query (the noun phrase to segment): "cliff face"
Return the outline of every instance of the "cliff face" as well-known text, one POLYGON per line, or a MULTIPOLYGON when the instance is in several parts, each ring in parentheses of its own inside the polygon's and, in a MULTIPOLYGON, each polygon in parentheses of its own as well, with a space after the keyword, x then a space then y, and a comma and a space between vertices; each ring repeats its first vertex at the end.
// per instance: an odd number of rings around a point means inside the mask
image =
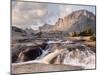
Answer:
POLYGON ((95 30, 95 15, 92 13, 85 10, 77 10, 79 11, 75 11, 71 13, 71 14, 67 16, 63 19, 59 19, 55 26, 53 27, 57 30, 64 31, 69 31, 67 32, 72 31, 79 31, 79 32, 83 30, 85 29, 83 28, 92 28, 94 32, 95 30))
POLYGON ((65 31, 69 32, 78 31, 79 32, 87 28, 89 28, 93 29, 94 33, 95 31, 95 26, 96 28, 95 19, 95 15, 92 13, 86 10, 78 10, 73 12, 67 16, 63 18, 59 18, 57 22, 56 21, 55 25, 51 25, 53 26, 49 28, 45 27, 42 28, 46 30, 44 31, 65 31))

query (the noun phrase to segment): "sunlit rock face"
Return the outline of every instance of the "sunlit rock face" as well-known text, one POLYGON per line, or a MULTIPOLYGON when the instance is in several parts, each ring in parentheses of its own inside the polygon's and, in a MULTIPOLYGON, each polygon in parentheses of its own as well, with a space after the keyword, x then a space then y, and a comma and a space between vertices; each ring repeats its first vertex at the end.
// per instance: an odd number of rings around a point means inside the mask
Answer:
POLYGON ((54 28, 55 30, 62 31, 69 31, 67 32, 71 31, 69 32, 75 31, 79 32, 83 30, 83 29, 87 27, 91 27, 91 30, 92 28, 94 32, 95 30, 95 15, 93 13, 89 12, 86 10, 77 10, 79 11, 75 11, 70 14, 62 19, 60 18, 57 22, 54 28))
POLYGON ((86 10, 79 10, 72 12, 72 13, 67 16, 66 16, 63 18, 59 18, 57 22, 53 25, 51 25, 47 24, 43 26, 40 28, 42 32, 48 32, 52 31, 57 32, 55 31, 60 31, 67 32, 65 31, 70 32, 76 31, 74 32, 80 32, 84 30, 84 28, 90 28, 94 31, 92 32, 95 32, 95 24, 96 26, 95 22, 95 18, 96 18, 94 14, 93 13, 86 10))

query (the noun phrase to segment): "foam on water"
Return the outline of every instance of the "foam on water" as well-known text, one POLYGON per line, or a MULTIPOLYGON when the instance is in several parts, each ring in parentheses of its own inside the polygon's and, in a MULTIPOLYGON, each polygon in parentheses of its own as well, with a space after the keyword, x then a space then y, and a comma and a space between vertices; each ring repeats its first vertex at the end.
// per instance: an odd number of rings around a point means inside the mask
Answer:
MULTIPOLYGON (((85 68, 86 69, 94 69, 95 67, 95 63, 96 65, 95 60, 95 52, 93 52, 90 48, 83 44, 77 43, 73 44, 76 45, 74 44, 81 46, 85 47, 83 48, 85 49, 77 49, 77 46, 75 50, 69 51, 71 50, 65 50, 67 51, 63 53, 60 55, 64 57, 62 59, 58 59, 58 61, 63 60, 62 64, 66 64, 69 65, 67 64, 74 66, 81 66, 85 68)), ((63 42, 59 41, 55 43, 57 43, 59 42, 60 43, 65 44, 63 43, 68 44, 73 43, 73 41, 67 41, 63 42)), ((56 42, 54 41, 49 41, 49 43, 54 43, 56 42)))
POLYGON ((36 58, 38 59, 35 60, 31 62, 38 63, 42 62, 40 61, 38 61, 44 58, 46 56, 51 52, 52 54, 52 50, 56 50, 53 48, 55 46, 52 44, 59 43, 63 43, 61 44, 63 47, 64 43, 66 47, 66 45, 72 45, 70 46, 75 45, 84 47, 84 49, 81 48, 79 50, 77 47, 73 50, 69 51, 71 50, 65 49, 67 50, 60 54, 60 56, 63 57, 59 59, 59 54, 58 56, 58 60, 55 61, 59 61, 59 63, 68 65, 77 66, 81 66, 85 69, 94 69, 95 67, 95 63, 96 65, 95 60, 95 52, 93 52, 90 48, 83 44, 77 43, 71 44, 74 42, 72 41, 64 41, 61 40, 57 41, 50 41, 46 42, 50 45, 48 46, 47 46, 46 50, 42 50, 41 48, 42 54, 42 55, 36 58), (62 62, 60 62, 61 59, 62 62))
POLYGON ((81 51, 77 49, 78 50, 73 51, 69 52, 71 51, 67 51, 63 61, 63 64, 68 64, 76 66, 81 66, 85 68, 86 69, 94 69, 95 67, 95 53, 90 51, 91 50, 81 51))

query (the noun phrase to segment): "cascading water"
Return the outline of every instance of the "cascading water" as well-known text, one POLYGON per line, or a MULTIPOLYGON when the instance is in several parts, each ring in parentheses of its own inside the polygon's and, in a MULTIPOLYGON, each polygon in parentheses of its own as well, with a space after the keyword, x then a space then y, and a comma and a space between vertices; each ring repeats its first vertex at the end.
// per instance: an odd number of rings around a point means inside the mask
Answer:
POLYGON ((92 52, 88 50, 86 51, 81 51, 78 49, 74 50, 76 51, 67 51, 64 58, 63 63, 64 64, 68 64, 77 66, 81 66, 87 69, 94 68, 95 68, 95 53, 92 52))
POLYGON ((44 57, 49 53, 51 52, 51 49, 53 45, 52 44, 48 44, 44 50, 41 48, 40 48, 42 52, 41 56, 37 57, 36 61, 37 60, 42 59, 44 57))
POLYGON ((62 64, 75 66, 79 66, 84 68, 85 69, 94 69, 95 67, 95 55, 96 55, 94 51, 92 50, 96 48, 91 48, 86 45, 82 44, 84 43, 75 42, 70 40, 65 41, 59 40, 61 41, 57 40, 59 41, 52 41, 54 40, 46 42, 48 45, 44 48, 39 47, 39 50, 43 51, 42 52, 42 54, 32 61, 27 62, 30 63, 28 62, 33 63, 44 63, 40 61, 42 60, 40 59, 43 59, 49 55, 49 59, 51 56, 48 54, 53 53, 54 53, 56 49, 60 50, 61 48, 64 49, 66 49, 55 57, 57 58, 55 58, 51 59, 54 61, 51 63, 52 62, 48 62, 49 64, 62 64), (57 46, 56 48, 57 44, 59 44, 61 45, 58 45, 58 47, 57 46), (59 46, 61 47, 59 49, 59 46))
POLYGON ((77 66, 81 66, 86 69, 94 69, 95 67, 95 52, 94 52, 88 47, 82 44, 80 44, 81 47, 82 45, 84 49, 80 48, 77 48, 77 47, 72 50, 65 49, 67 50, 65 51, 58 56, 57 59, 58 59, 57 62, 59 59, 59 63, 68 65, 77 66), (62 61, 62 62, 61 63, 61 61, 62 61))
MULTIPOLYGON (((67 48, 67 44, 68 45, 70 46, 70 43, 74 43, 70 41, 66 41, 64 42, 62 42, 64 43, 60 42, 59 43, 62 43, 61 44, 62 46, 66 46, 66 51, 65 51, 59 55, 57 57, 54 63, 55 64, 63 64, 75 66, 81 66, 86 69, 92 69, 93 68, 94 70, 95 66, 95 52, 93 52, 90 48, 83 44, 79 43, 71 44, 72 47, 73 45, 78 46, 83 48, 74 47, 76 48, 70 50, 70 49, 67 48)), ((42 50, 43 52, 43 54, 39 57, 36 59, 42 59, 43 58, 51 52, 55 50, 54 44, 53 40, 51 43, 49 40, 49 45, 47 49, 48 50, 42 50)), ((59 42, 56 42, 55 43, 57 44, 59 42)))

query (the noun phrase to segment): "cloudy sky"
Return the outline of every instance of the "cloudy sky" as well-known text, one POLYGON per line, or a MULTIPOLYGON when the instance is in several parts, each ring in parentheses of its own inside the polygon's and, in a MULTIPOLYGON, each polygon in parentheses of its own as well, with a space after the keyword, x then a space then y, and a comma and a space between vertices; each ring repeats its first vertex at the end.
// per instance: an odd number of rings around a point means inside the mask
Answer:
POLYGON ((12 24, 13 26, 17 26, 23 28, 28 28, 26 27, 30 28, 30 27, 34 29, 38 29, 38 27, 43 25, 45 24, 49 24, 54 25, 58 18, 60 17, 62 18, 66 16, 72 12, 73 11, 83 9, 87 10, 94 13, 95 15, 95 7, 93 6, 87 6, 73 5, 57 4, 48 3, 44 3, 28 2, 18 2, 12 1, 12 24))

